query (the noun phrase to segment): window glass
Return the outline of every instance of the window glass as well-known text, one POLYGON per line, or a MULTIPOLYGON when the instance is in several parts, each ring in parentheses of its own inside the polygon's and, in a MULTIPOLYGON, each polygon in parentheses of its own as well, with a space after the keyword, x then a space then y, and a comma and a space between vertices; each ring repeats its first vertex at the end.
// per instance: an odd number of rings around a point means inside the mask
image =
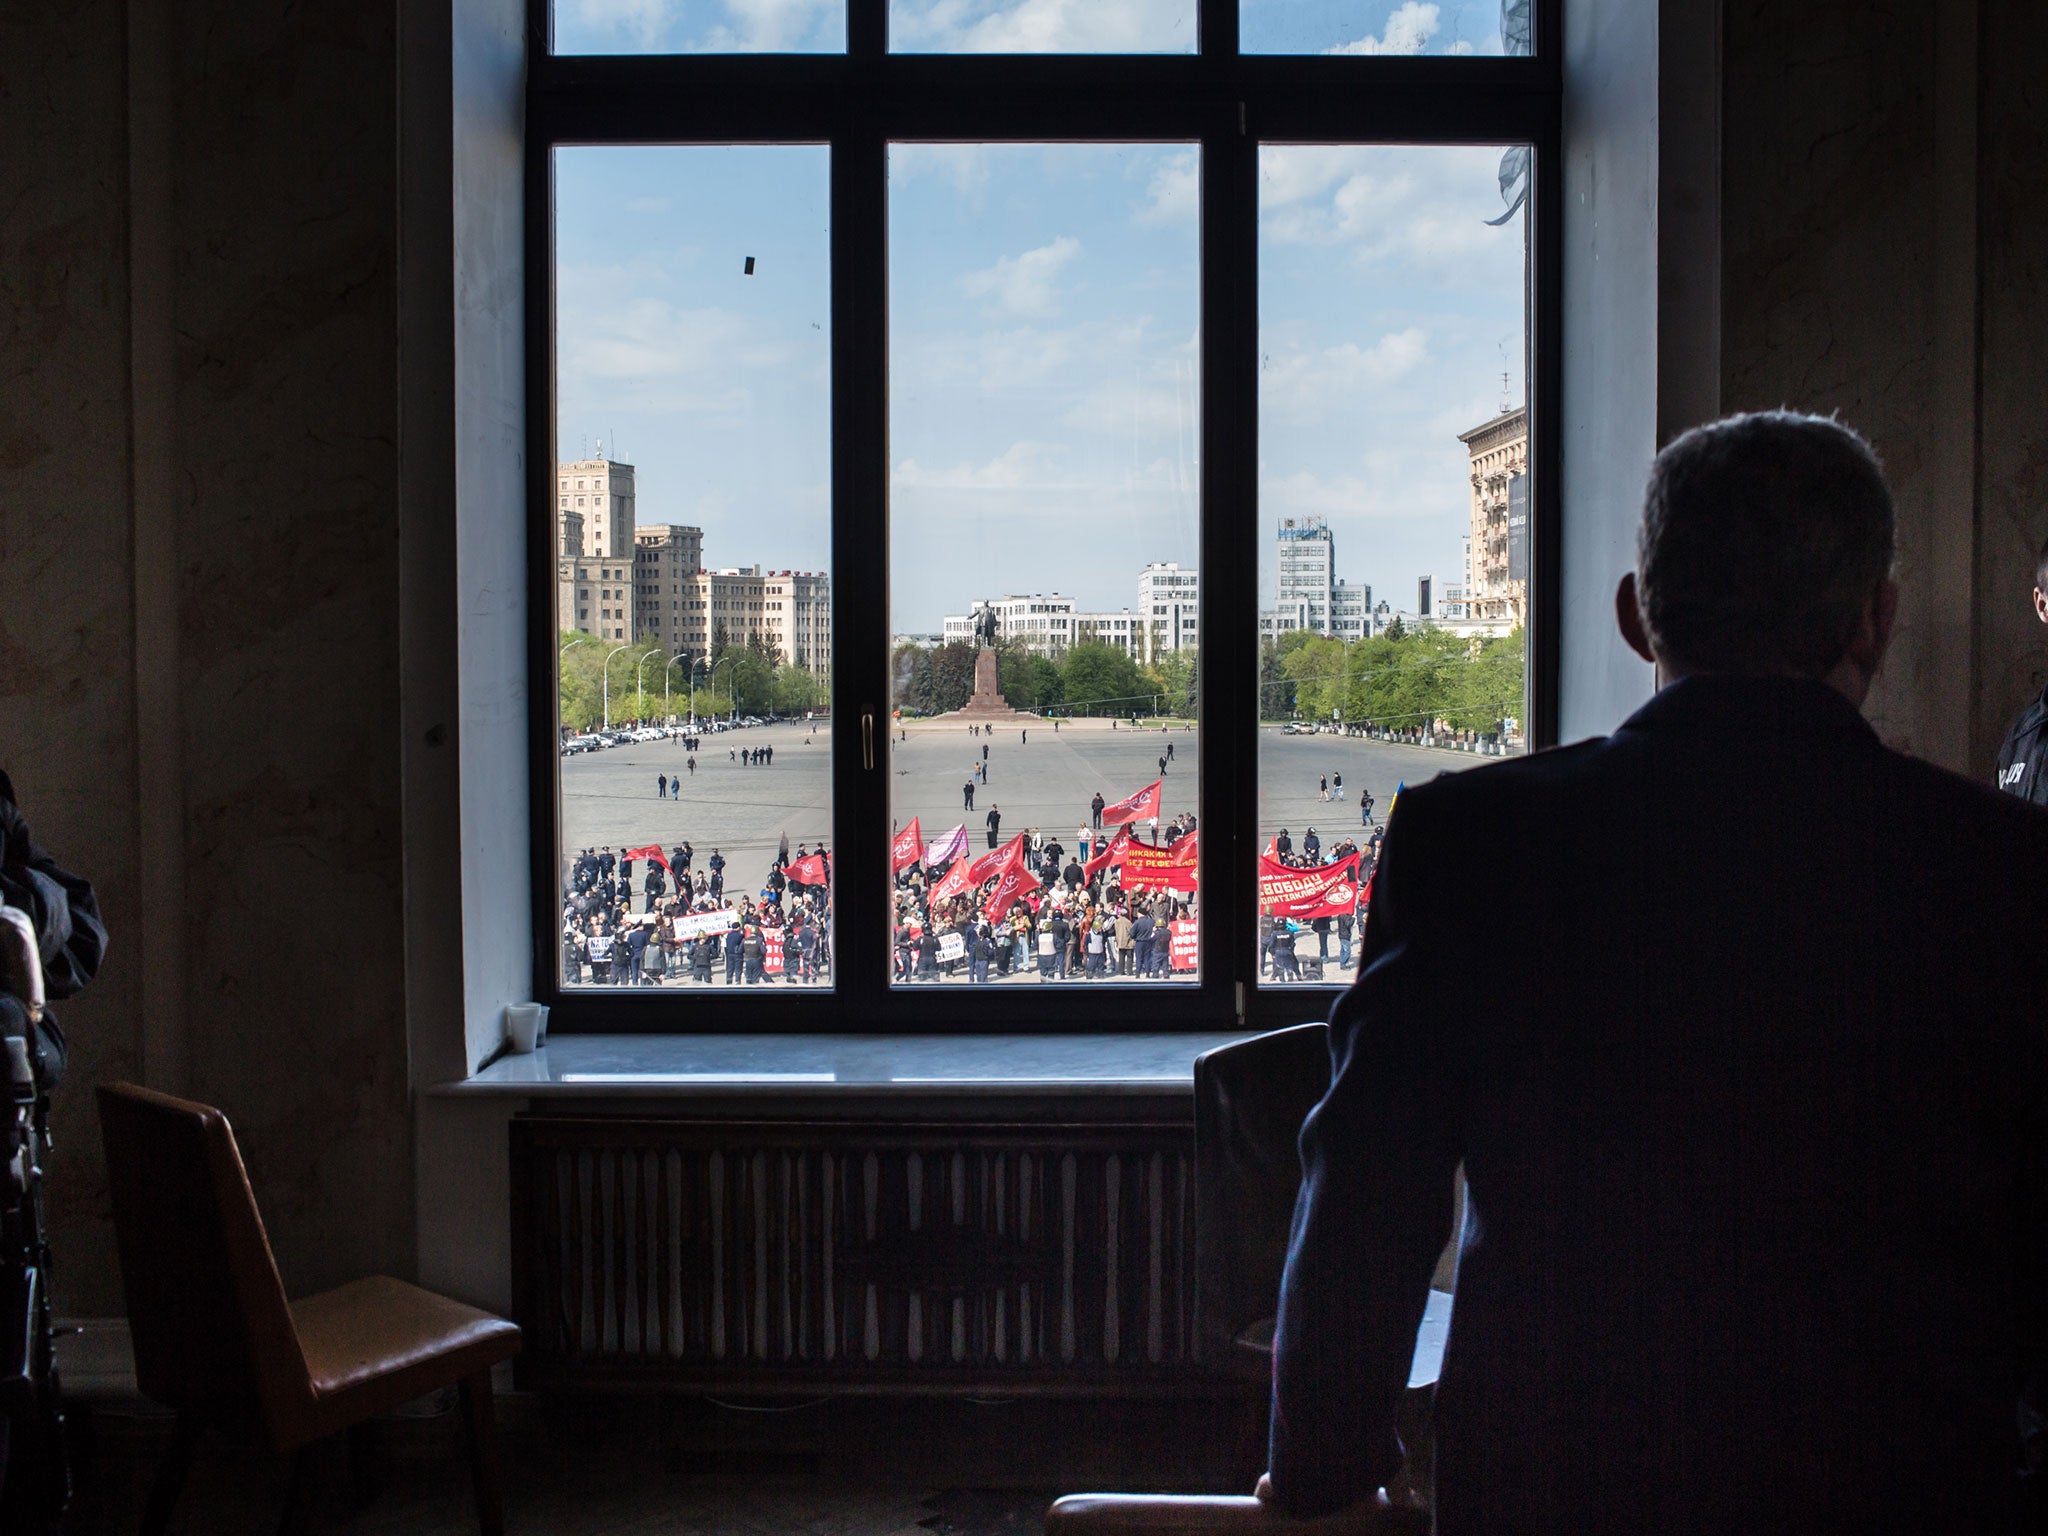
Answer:
POLYGON ((846 45, 846 0, 553 0, 553 49, 557 54, 816 53, 844 52, 846 45))
POLYGON ((828 151, 818 146, 564 148, 556 151, 557 478, 591 484, 588 508, 558 507, 556 536, 561 920, 556 937, 565 987, 764 988, 831 983, 831 666, 828 151))
POLYGON ((1194 980, 1198 827, 1199 374, 1198 151, 1184 145, 897 145, 889 158, 890 524, 892 914, 898 985, 1194 980))
POLYGON ((888 20, 891 47, 900 52, 945 53, 1193 53, 1197 48, 1196 0, 890 0, 888 20))
MULTIPOLYGON (((1403 785, 1525 749, 1525 631, 1530 591, 1530 438, 1526 405, 1527 153, 1521 148, 1442 146, 1267 146, 1260 151, 1259 306, 1260 573, 1258 771, 1260 977, 1267 984, 1350 982, 1380 832, 1403 785)), ((1452 872, 1483 887, 1486 870, 1452 872)))
POLYGON ((1490 55, 1530 54, 1532 0, 1240 0, 1241 49, 1247 53, 1345 55, 1349 56, 1490 55))

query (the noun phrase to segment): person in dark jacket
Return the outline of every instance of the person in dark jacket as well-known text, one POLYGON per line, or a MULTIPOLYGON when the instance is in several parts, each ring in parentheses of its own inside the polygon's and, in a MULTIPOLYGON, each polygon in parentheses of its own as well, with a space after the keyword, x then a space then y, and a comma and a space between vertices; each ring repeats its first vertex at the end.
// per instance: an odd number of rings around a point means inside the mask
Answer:
POLYGON ((1331 1013, 1332 1084, 1301 1132, 1303 1181, 1278 1308, 1268 1500, 1300 1517, 1356 1508, 1364 1525, 1403 1465, 1395 1418, 1462 1167, 1468 1199, 1454 1309, 1435 1399, 1435 1521, 1442 1536, 1603 1532, 2038 1532, 2043 1509, 2023 1479, 2023 1392, 2048 1353, 2048 1054, 2039 962, 2048 922, 2048 814, 1886 747, 1858 712, 1888 645, 1896 607, 1893 504, 1870 448, 1837 422, 1770 412, 1687 432, 1658 455, 1617 617, 1628 645, 1656 665, 1660 691, 1610 736, 1413 785, 1397 798, 1366 921, 1359 979, 1331 1013), (1488 907, 1516 917, 1473 945, 1467 870, 1488 868, 1488 907))
MULTIPOLYGON (((2010 728, 1997 759, 1997 785, 2003 790, 2037 805, 2048 806, 2048 687, 2026 707, 2010 728)), ((2037 557, 2032 596, 2034 611, 2041 622, 2048 625, 2048 544, 2044 544, 2037 557)))
POLYGON ((738 984, 741 978, 744 943, 744 936, 738 924, 725 931, 723 942, 724 981, 728 985, 738 984))
MULTIPOLYGON (((45 1000, 60 1001, 76 994, 96 975, 109 941, 91 884, 61 868, 52 856, 34 842, 7 775, 0 771, 0 903, 24 911, 35 931, 45 1000)), ((66 1040, 57 1018, 46 1006, 35 1020, 25 999, 8 988, 0 987, 0 1010, 7 1014, 0 1032, 29 1039, 39 1086, 46 1092, 61 1079, 69 1055, 66 1040)))

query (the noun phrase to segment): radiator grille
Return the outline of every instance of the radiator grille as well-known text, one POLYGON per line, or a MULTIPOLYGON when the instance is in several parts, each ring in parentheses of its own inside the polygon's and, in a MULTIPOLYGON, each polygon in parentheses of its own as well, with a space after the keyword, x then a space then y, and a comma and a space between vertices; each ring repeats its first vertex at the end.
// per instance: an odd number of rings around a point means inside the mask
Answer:
POLYGON ((1057 1386, 1172 1375, 1190 1355, 1191 1155, 1185 1126, 974 1127, 633 1122, 529 1116, 512 1125, 517 1311, 527 1334, 527 1378, 566 1377, 909 1385, 943 1382, 1057 1386))

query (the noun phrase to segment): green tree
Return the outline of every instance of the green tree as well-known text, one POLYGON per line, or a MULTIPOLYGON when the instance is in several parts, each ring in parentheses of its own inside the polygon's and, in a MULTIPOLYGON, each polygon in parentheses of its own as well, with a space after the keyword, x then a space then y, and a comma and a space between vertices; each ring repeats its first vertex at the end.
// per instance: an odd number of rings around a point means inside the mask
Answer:
POLYGON ((897 646, 891 657, 892 696, 895 708, 914 715, 933 714, 932 658, 930 649, 907 640, 897 646))
POLYGON ((1120 715, 1142 706, 1148 709, 1155 690, 1148 686, 1135 661, 1119 647, 1087 641, 1068 649, 1060 667, 1064 685, 1064 702, 1070 713, 1092 715, 1120 715))
POLYGON ((793 665, 784 665, 776 668, 773 675, 771 695, 775 711, 782 715, 798 716, 818 706, 822 691, 817 678, 807 670, 793 665))
POLYGON ((1022 641, 1012 636, 998 640, 996 648, 998 660, 998 685, 1010 706, 1022 710, 1035 708, 1039 701, 1032 653, 1022 641))
POLYGON ((946 643, 931 653, 931 677, 932 709, 934 713, 945 713, 963 708, 972 693, 978 651, 963 641, 946 643))
POLYGON ((1047 656, 1035 654, 1029 656, 1025 671, 1029 681, 1029 696, 1033 701, 1031 707, 1041 711, 1060 708, 1065 698, 1065 680, 1058 664, 1047 656))
POLYGON ((1197 701, 1196 685, 1197 673, 1196 655, 1192 649, 1161 652, 1149 670, 1150 681, 1160 692, 1167 713, 1192 717, 1196 713, 1197 701))

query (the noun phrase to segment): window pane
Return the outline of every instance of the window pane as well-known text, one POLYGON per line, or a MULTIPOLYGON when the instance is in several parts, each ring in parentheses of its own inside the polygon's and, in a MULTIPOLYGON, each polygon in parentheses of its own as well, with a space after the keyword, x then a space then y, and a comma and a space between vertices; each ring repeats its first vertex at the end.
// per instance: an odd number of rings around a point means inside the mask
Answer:
POLYGON ((566 986, 653 985, 681 989, 829 984, 831 789, 829 682, 831 668, 828 155, 820 146, 559 149, 556 153, 557 532, 563 981, 566 986))
POLYGON ((1247 53, 1353 55, 1517 55, 1531 53, 1532 0, 1240 0, 1241 50, 1247 53))
POLYGON ((663 0, 553 0, 554 50, 556 54, 836 53, 846 51, 846 0, 663 0))
POLYGON ((891 151, 890 175, 892 776, 898 981, 1025 983, 1035 976, 1106 983, 1115 974, 1191 982, 1197 905, 1192 854, 1199 782, 1195 723, 1199 531, 1198 153, 1185 145, 902 146, 891 151))
POLYGON ((889 38, 894 51, 925 53, 1193 53, 1197 48, 1196 0, 889 0, 889 38))
POLYGON ((1261 570, 1259 772, 1261 974, 1269 982, 1352 980, 1362 893, 1385 819, 1403 785, 1524 749, 1524 628, 1529 600, 1529 445, 1525 387, 1526 150, 1464 147, 1308 147, 1262 148, 1259 249, 1261 570))

